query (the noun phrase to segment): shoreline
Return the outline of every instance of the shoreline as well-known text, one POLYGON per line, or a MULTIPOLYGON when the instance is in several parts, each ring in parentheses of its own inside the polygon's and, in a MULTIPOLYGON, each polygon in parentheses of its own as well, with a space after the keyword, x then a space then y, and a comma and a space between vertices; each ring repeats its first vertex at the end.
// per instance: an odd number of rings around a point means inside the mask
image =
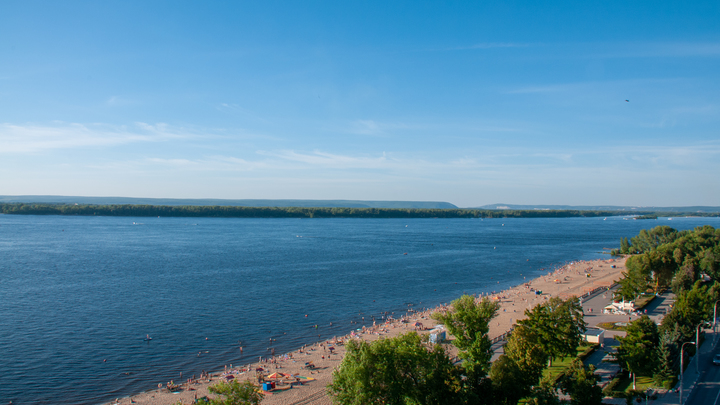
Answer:
MULTIPOLYGON (((175 382, 183 387, 181 391, 173 393, 164 388, 149 390, 103 404, 128 404, 169 405, 178 403, 191 404, 195 399, 208 395, 208 387, 222 380, 233 379, 237 381, 249 380, 257 383, 259 374, 283 373, 289 375, 300 375, 301 379, 278 376, 267 381, 282 381, 293 384, 284 384, 289 389, 265 394, 262 404, 293 404, 297 402, 320 404, 332 404, 331 398, 325 394, 325 388, 332 380, 332 372, 341 362, 345 352, 344 342, 353 339, 372 341, 416 330, 422 334, 428 333, 437 323, 429 317, 434 311, 448 310, 447 304, 408 313, 397 319, 377 319, 371 327, 363 326, 351 331, 345 335, 305 345, 291 352, 264 358, 238 366, 226 365, 224 371, 210 373, 207 378, 175 382), (305 363, 314 363, 315 368, 305 368, 305 363), (263 372, 254 371, 261 368, 263 372)), ((477 300, 487 297, 500 303, 497 316, 491 321, 488 337, 495 342, 512 329, 513 322, 524 318, 524 311, 552 297, 567 298, 571 296, 582 296, 599 289, 610 287, 625 268, 625 258, 613 258, 569 262, 533 279, 498 292, 474 294, 477 300)), ((452 345, 443 344, 452 359, 458 354, 452 345)))

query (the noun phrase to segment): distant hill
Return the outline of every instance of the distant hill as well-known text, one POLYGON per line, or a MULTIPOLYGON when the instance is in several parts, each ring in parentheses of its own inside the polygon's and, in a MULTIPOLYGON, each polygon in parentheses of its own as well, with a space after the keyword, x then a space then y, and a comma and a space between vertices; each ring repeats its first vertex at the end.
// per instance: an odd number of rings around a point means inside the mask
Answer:
POLYGON ((59 196, 0 196, 0 203, 34 203, 97 204, 102 205, 113 204, 184 206, 233 206, 256 207, 310 207, 339 208, 388 208, 401 209, 405 208, 414 209, 455 209, 459 207, 447 202, 403 201, 373 201, 351 200, 297 200, 229 199, 187 199, 153 198, 107 197, 59 196))
POLYGON ((586 206, 556 205, 524 205, 504 204, 500 203, 498 204, 491 204, 473 208, 481 209, 502 210, 570 210, 593 211, 628 211, 629 214, 639 211, 648 212, 659 212, 670 213, 674 212, 683 213, 716 213, 720 212, 720 207, 706 206, 667 207, 647 206, 614 206, 608 205, 586 206))

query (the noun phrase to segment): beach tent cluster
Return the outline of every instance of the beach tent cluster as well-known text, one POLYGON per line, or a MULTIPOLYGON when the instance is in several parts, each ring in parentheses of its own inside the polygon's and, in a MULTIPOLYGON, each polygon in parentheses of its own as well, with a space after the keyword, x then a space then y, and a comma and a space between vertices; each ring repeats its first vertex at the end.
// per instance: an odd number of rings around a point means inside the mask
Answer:
POLYGON ((265 381, 261 385, 262 389, 267 392, 272 391, 279 391, 292 388, 292 383, 297 383, 302 384, 309 381, 314 381, 314 378, 302 376, 298 374, 293 375, 286 373, 275 372, 265 377, 265 381), (273 380, 275 381, 268 381, 273 380))

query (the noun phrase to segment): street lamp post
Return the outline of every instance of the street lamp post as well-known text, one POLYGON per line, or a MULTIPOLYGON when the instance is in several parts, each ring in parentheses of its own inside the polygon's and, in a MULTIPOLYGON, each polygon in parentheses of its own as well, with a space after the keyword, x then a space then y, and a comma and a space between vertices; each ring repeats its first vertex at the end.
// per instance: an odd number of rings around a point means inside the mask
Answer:
POLYGON ((700 329, 702 325, 702 323, 697 326, 696 331, 696 343, 695 341, 696 349, 696 373, 700 374, 699 373, 700 351, 700 344, 699 340, 700 334, 700 329))
POLYGON ((717 339, 717 334, 716 327, 717 321, 716 323, 717 315, 717 305, 720 300, 716 300, 714 304, 713 317, 713 322, 714 344, 717 339))
MULTIPOLYGON (((695 343, 693 342, 685 342, 681 347, 681 364, 680 389, 680 393, 679 404, 682 405, 683 403, 683 385, 684 365, 684 352, 683 352, 685 344, 691 344, 695 345, 695 343)), ((696 345, 696 349, 697 351, 697 347, 696 345)))

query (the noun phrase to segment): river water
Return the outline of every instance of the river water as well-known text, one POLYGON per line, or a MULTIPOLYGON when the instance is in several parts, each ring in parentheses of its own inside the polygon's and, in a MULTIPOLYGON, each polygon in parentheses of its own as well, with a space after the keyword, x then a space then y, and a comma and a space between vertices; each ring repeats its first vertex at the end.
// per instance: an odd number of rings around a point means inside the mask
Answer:
POLYGON ((318 340, 350 332, 351 321, 372 324, 371 318, 386 311, 395 313, 449 302, 462 294, 498 291, 535 277, 569 261, 607 258, 602 249, 619 247, 619 238, 635 236, 641 229, 665 224, 681 230, 707 224, 720 227, 720 218, 681 218, 633 221, 619 217, 548 219, 249 219, 27 216, 0 215, 0 404, 94 404, 143 391, 179 377, 222 369, 225 364, 242 364, 270 354, 270 347, 280 354, 318 340))

